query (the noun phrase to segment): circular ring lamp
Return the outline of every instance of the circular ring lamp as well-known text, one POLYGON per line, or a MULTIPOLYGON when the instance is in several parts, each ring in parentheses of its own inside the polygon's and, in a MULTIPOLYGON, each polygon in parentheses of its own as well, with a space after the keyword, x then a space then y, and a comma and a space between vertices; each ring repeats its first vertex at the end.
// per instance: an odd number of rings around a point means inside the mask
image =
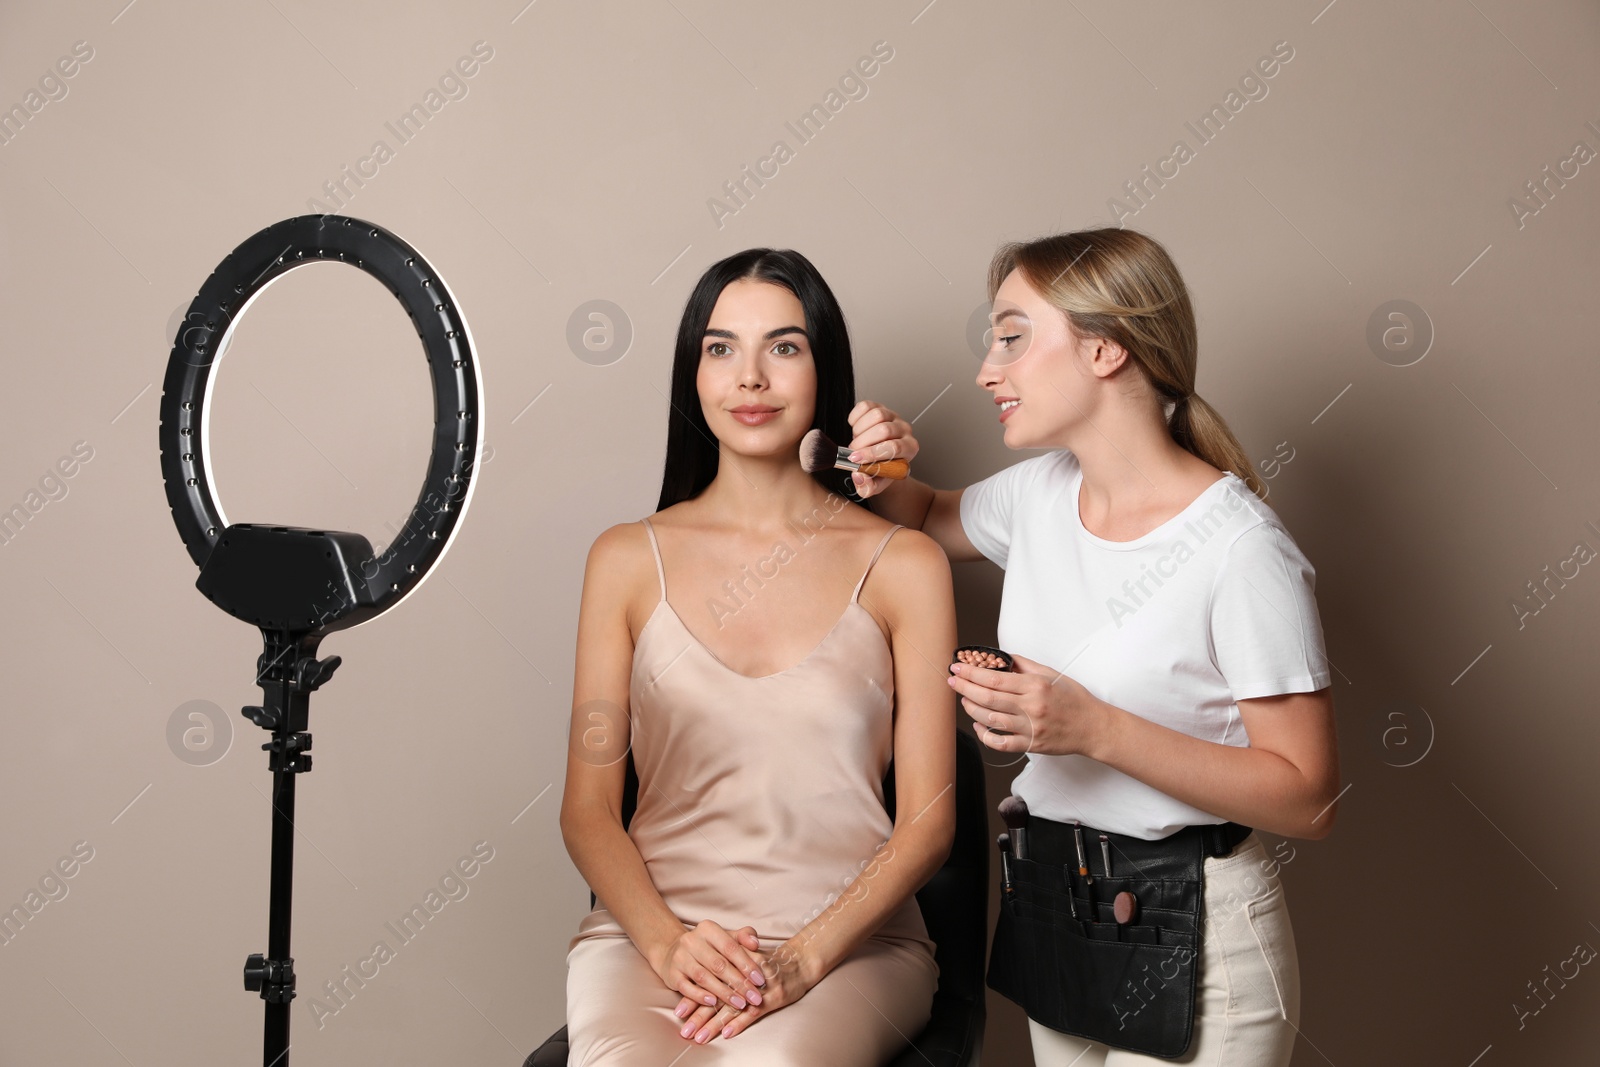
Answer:
POLYGON ((161 463, 168 501, 182 540, 201 572, 197 587, 224 611, 268 630, 323 634, 362 623, 395 606, 416 588, 448 547, 471 495, 473 466, 481 443, 481 393, 470 334, 456 302, 436 270, 412 246, 378 225, 338 215, 307 215, 282 221, 251 236, 225 257, 199 291, 179 329, 168 364, 161 404, 161 463), (433 449, 420 493, 402 530, 385 552, 377 555, 361 534, 257 524, 229 526, 212 487, 207 461, 210 401, 215 367, 241 314, 260 293, 290 270, 317 261, 345 262, 371 275, 389 289, 408 313, 421 340, 432 381, 434 404, 433 449))
POLYGON ((341 657, 316 658, 323 635, 363 623, 396 606, 418 587, 449 546, 472 495, 473 467, 482 443, 481 388, 469 330, 454 298, 436 270, 411 246, 380 225, 332 214, 296 217, 268 226, 241 243, 216 267, 191 304, 170 351, 160 408, 161 467, 168 502, 184 545, 200 570, 195 586, 220 609, 261 629, 264 647, 254 675, 265 699, 242 713, 272 734, 265 748, 274 777, 268 954, 251 954, 244 968, 244 985, 266 1001, 263 1064, 288 1067, 290 1001, 295 997, 293 961, 289 953, 296 775, 310 770, 309 695, 331 677, 341 657), (433 448, 420 492, 402 530, 380 555, 360 533, 256 523, 229 524, 211 485, 207 460, 213 372, 243 311, 273 282, 298 266, 323 261, 347 263, 377 278, 405 308, 422 342, 434 396, 433 448))

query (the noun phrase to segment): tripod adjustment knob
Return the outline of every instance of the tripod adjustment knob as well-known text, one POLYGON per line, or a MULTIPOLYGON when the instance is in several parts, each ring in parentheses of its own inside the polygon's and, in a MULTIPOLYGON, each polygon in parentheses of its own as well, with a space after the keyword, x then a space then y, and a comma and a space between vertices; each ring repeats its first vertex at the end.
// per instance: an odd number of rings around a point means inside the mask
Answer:
POLYGON ((267 976, 268 969, 263 954, 255 953, 248 957, 244 969, 244 986, 247 991, 260 991, 267 976))
POLYGON ((244 970, 244 983, 247 991, 259 991, 263 1000, 273 1003, 288 1003, 294 999, 296 981, 292 957, 281 960, 266 960, 263 954, 258 953, 249 955, 244 970))
POLYGON ((309 771, 312 765, 311 757, 309 751, 312 745, 312 735, 307 732, 297 732, 280 736, 276 735, 261 745, 262 750, 269 753, 269 769, 275 771, 284 770, 293 773, 309 771))
POLYGON ((341 657, 336 655, 320 660, 310 659, 302 660, 298 667, 298 687, 308 693, 314 691, 330 679, 342 662, 341 657))
POLYGON ((268 729, 274 729, 277 721, 275 716, 265 708, 260 706, 244 706, 241 710, 241 714, 259 726, 268 729))

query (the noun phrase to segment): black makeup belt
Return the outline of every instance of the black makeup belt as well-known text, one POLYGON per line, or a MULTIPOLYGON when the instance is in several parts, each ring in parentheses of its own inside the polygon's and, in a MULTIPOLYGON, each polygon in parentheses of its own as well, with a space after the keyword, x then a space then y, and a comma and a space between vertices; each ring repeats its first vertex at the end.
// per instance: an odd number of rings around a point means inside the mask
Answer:
POLYGON ((1252 830, 1236 823, 1189 826, 1157 841, 1029 816, 1025 828, 1011 831, 1012 855, 1003 858, 1001 904, 986 982, 1046 1027, 1115 1047, 1171 1059, 1183 1054, 1191 1042, 1201 943, 1204 860, 1209 856, 1227 856, 1252 830), (1117 897, 1129 893, 1136 905, 1117 922, 1117 897))

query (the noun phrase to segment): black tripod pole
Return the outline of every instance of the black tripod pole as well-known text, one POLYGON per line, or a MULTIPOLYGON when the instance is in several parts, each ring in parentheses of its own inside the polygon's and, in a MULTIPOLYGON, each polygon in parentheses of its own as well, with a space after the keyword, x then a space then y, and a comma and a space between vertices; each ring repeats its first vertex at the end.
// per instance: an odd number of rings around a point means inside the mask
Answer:
POLYGON ((290 950, 293 882, 295 776, 311 769, 311 736, 307 731, 310 694, 330 677, 341 661, 336 655, 320 662, 315 654, 322 635, 263 630, 264 650, 258 662, 257 682, 263 690, 264 705, 243 707, 242 714, 272 733, 271 740, 262 746, 269 754, 269 768, 273 773, 268 954, 251 954, 244 968, 245 990, 258 991, 265 1002, 263 1067, 287 1067, 290 1044, 290 1004, 295 996, 295 978, 290 950))

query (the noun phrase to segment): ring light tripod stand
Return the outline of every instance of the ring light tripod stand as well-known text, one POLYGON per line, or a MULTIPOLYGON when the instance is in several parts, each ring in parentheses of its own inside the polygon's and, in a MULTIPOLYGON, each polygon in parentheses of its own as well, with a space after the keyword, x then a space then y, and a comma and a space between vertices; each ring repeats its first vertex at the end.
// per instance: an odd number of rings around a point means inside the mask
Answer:
POLYGON ((287 1067, 294 974, 290 946, 295 775, 310 771, 309 698, 339 667, 340 657, 316 658, 323 636, 370 620, 400 603, 418 586, 447 549, 470 498, 474 461, 481 445, 481 388, 469 330, 442 278, 416 250, 385 228, 357 219, 332 214, 299 216, 276 223, 245 240, 218 265, 191 304, 169 357, 160 408, 161 468, 169 505, 184 545, 200 570, 196 587, 228 614, 260 627, 264 646, 255 668, 264 701, 242 713, 272 735, 264 745, 273 779, 268 953, 250 955, 244 967, 244 986, 265 1000, 264 1066, 287 1067), (421 491, 401 532, 381 555, 358 533, 227 521, 211 489, 207 457, 212 372, 243 310, 273 281, 299 266, 318 261, 346 262, 380 280, 406 309, 422 342, 434 392, 433 449, 421 491))

